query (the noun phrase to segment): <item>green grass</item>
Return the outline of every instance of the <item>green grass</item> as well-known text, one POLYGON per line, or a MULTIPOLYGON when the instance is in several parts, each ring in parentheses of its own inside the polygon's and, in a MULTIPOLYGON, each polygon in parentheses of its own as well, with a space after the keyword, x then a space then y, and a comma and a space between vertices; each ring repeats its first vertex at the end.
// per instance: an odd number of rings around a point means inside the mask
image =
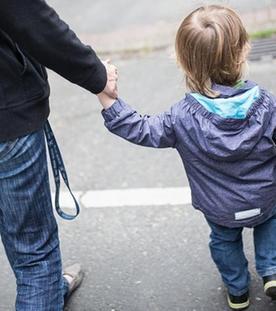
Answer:
POLYGON ((250 36, 251 39, 254 40, 258 39, 269 38, 275 35, 276 35, 276 29, 266 29, 268 30, 263 30, 255 32, 256 33, 251 33, 250 36))

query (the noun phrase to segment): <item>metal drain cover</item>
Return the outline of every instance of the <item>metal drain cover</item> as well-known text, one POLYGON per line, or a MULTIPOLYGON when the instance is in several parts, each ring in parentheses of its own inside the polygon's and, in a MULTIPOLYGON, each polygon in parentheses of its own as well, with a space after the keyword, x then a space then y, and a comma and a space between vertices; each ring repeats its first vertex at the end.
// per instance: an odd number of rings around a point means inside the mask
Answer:
POLYGON ((252 49, 248 59, 251 61, 259 61, 263 59, 267 58, 271 59, 276 58, 276 36, 272 36, 274 37, 269 38, 254 40, 252 42, 252 49))

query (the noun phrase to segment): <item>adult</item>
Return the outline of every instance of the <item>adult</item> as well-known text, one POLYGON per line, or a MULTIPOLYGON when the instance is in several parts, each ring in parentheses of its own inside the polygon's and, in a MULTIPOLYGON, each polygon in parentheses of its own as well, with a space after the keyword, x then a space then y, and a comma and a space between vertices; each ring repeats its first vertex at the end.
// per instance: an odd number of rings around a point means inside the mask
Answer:
POLYGON ((49 187, 44 130, 49 114, 49 87, 45 67, 50 68, 68 80, 82 87, 95 94, 103 91, 116 98, 116 90, 112 87, 106 87, 108 79, 116 77, 115 68, 107 64, 103 64, 90 47, 83 44, 65 22, 61 20, 55 11, 44 0, 2 0, 0 4, 0 232, 7 256, 16 278, 17 286, 16 311, 47 311, 63 310, 64 296, 68 296, 79 284, 81 280, 81 272, 77 266, 71 267, 63 277, 57 225, 53 212, 49 187))

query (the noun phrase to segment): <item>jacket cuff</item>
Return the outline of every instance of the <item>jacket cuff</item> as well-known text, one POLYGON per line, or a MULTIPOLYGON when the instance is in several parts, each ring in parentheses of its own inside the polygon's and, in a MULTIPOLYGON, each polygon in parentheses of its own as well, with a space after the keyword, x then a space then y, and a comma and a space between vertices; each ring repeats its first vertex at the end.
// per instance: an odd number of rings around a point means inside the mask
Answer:
POLYGON ((107 109, 102 110, 102 115, 105 121, 105 122, 109 122, 115 119, 120 116, 122 111, 127 112, 128 112, 131 110, 129 106, 120 99, 117 99, 113 104, 112 106, 107 109))
POLYGON ((107 83, 107 74, 106 69, 102 62, 97 58, 97 61, 95 65, 94 64, 94 69, 91 75, 90 75, 88 79, 83 82, 82 82, 81 86, 88 90, 94 94, 98 94, 100 93, 104 90, 107 83))

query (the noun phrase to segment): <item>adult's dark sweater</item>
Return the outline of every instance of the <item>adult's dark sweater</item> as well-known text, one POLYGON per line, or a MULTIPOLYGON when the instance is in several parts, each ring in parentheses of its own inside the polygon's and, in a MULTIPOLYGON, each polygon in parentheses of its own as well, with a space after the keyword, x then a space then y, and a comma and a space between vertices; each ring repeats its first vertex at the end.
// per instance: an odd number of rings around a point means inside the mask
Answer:
POLYGON ((49 115, 49 86, 45 67, 51 69, 68 80, 82 87, 95 94, 99 93, 104 89, 107 79, 105 68, 91 47, 84 45, 66 23, 60 19, 55 10, 42 0, 1 0, 0 5, 0 142, 8 141, 29 134, 42 128, 49 115))

